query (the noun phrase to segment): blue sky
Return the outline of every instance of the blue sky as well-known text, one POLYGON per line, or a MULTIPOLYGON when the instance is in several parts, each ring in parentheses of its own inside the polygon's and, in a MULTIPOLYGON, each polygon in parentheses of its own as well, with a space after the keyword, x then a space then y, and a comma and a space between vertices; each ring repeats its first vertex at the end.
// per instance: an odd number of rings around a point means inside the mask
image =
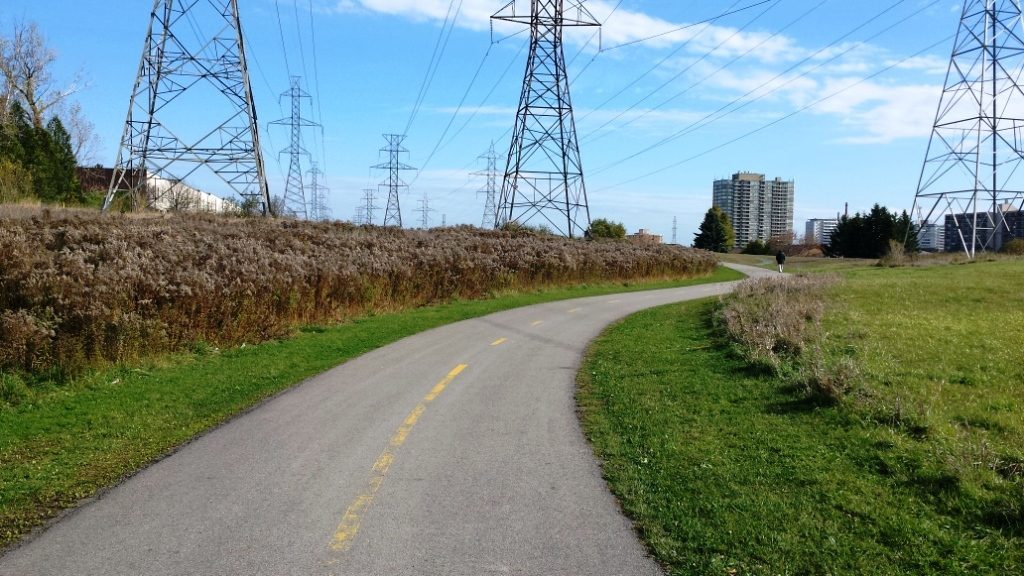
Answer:
MULTIPOLYGON (((962 5, 955 0, 773 0, 758 5, 759 0, 590 0, 586 5, 603 24, 599 47, 591 28, 567 32, 566 52, 592 216, 622 221, 630 231, 645 227, 670 239, 673 216, 679 219, 679 243, 689 244, 711 200, 712 181, 740 170, 796 180, 795 228, 801 234, 806 218, 834 216, 848 201, 851 212, 867 210, 875 202, 897 209, 911 208, 962 5), (675 29, 756 4, 710 23, 675 29)), ((430 197, 432 224, 480 223, 483 205, 480 157, 494 140, 503 169, 522 83, 528 36, 515 25, 496 26, 492 37, 490 17, 508 0, 462 0, 455 24, 418 113, 408 124, 452 0, 241 0, 241 10, 272 193, 282 193, 288 163, 277 155, 288 143, 283 129, 266 125, 289 114, 277 96, 289 88, 289 73, 301 75, 313 98, 305 112, 324 126, 323 134, 308 132, 305 144, 320 161, 330 193, 328 204, 335 218, 351 219, 366 187, 375 187, 385 176, 368 168, 378 162, 384 133, 407 133, 408 163, 422 170, 405 175, 412 186, 402 200, 405 223, 418 223, 417 205, 425 192, 430 197)), ((113 165, 152 5, 149 0, 117 1, 4 0, 0 23, 7 31, 15 20, 35 21, 58 54, 56 76, 69 82, 79 73, 82 87, 73 97, 96 127, 99 143, 92 162, 113 165)))

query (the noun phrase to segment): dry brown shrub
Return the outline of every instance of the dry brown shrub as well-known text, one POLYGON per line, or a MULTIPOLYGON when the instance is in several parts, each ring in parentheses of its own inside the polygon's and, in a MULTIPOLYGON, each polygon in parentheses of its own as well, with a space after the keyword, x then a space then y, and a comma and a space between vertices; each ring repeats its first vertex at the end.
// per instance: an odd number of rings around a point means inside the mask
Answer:
POLYGON ((815 338, 825 308, 822 294, 827 287, 836 282, 836 277, 829 275, 801 275, 759 278, 744 281, 726 301, 720 312, 725 329, 732 340, 738 344, 741 352, 751 363, 777 372, 783 364, 784 360, 798 357, 815 338))
POLYGON ((802 388, 807 397, 816 401, 832 403, 841 401, 853 389, 860 370, 852 358, 827 351, 828 339, 821 326, 829 287, 840 281, 836 275, 799 275, 753 279, 743 282, 719 309, 718 316, 728 336, 742 356, 754 366, 791 379, 802 388))
POLYGON ((481 298, 499 292, 594 282, 613 282, 693 277, 711 272, 718 263, 712 254, 678 247, 578 241, 524 232, 483 231, 468 227, 452 227, 429 232, 354 226, 343 223, 316 223, 207 215, 129 216, 58 210, 47 212, 19 209, 0 213, 0 369, 35 370, 56 367, 73 370, 92 363, 125 361, 173 350, 183 350, 200 341, 223 347, 286 336, 296 325, 332 323, 362 313, 396 310, 461 298, 481 298))

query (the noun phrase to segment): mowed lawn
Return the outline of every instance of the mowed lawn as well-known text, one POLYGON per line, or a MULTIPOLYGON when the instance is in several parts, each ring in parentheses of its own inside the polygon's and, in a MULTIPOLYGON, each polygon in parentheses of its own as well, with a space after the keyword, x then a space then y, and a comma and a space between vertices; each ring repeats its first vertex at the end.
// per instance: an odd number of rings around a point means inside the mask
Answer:
POLYGON ((843 271, 844 281, 831 288, 824 327, 829 333, 829 353, 852 357, 861 368, 855 389, 837 404, 815 403, 785 379, 750 371, 710 325, 714 302, 687 303, 642 312, 611 328, 594 346, 581 372, 579 397, 585 429, 602 463, 607 480, 658 559, 677 574, 1024 574, 1024 261, 1008 260, 921 268, 863 268, 843 271))

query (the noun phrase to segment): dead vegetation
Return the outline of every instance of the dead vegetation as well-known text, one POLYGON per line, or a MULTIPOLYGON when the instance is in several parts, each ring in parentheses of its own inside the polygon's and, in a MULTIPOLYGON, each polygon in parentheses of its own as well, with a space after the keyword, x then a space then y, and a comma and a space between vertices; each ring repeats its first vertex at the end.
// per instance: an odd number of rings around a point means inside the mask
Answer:
POLYGON ((524 232, 490 232, 467 227, 441 229, 428 232, 353 226, 345 223, 313 223, 204 215, 141 217, 17 207, 0 216, 0 369, 37 372, 54 368, 73 371, 92 363, 129 361, 163 352, 186 349, 198 341, 226 347, 282 337, 299 325, 340 321, 361 314, 396 310, 463 298, 480 298, 504 291, 533 290, 550 286, 692 277, 712 272, 717 260, 709 253, 667 246, 643 246, 630 243, 576 241, 524 232))

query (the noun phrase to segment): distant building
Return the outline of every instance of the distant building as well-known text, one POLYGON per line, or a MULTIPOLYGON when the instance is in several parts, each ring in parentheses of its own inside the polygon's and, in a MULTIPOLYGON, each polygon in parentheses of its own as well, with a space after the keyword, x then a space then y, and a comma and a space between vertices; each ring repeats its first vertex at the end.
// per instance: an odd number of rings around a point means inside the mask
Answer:
POLYGON ((945 250, 945 226, 935 223, 926 223, 921 229, 918 235, 918 245, 920 250, 930 252, 940 252, 945 250))
POLYGON ((946 214, 944 225, 944 249, 948 252, 964 251, 964 242, 970 247, 974 222, 977 215, 978 228, 975 240, 977 249, 993 252, 1000 250, 1005 243, 1014 238, 1024 238, 1024 210, 1014 210, 1012 205, 1007 204, 1000 207, 1001 213, 994 212, 955 214, 946 214))
POLYGON ((652 234, 646 229, 639 229, 637 233, 626 236, 630 240, 638 243, 651 244, 659 244, 663 243, 663 236, 652 234))
POLYGON ((805 234, 806 242, 819 245, 827 245, 830 243, 832 234, 838 224, 838 219, 811 219, 806 222, 805 234))
POLYGON ((168 211, 214 212, 219 213, 234 211, 238 209, 238 204, 231 200, 227 200, 215 195, 194 188, 180 181, 174 181, 154 176, 148 176, 146 186, 150 199, 150 207, 155 210, 168 211))
POLYGON ((763 174, 740 172, 735 174, 729 179, 715 180, 713 190, 713 205, 722 209, 730 218, 735 234, 736 247, 742 247, 754 240, 767 241, 773 237, 792 233, 792 227, 795 185, 793 180, 784 181, 780 178, 766 180, 763 174))
MULTIPOLYGON (((154 176, 148 176, 143 173, 136 172, 131 179, 136 180, 141 177, 146 177, 146 192, 149 196, 151 209, 163 211, 228 212, 238 210, 238 203, 191 187, 179 181, 174 181, 154 176)), ((114 168, 94 167, 80 167, 76 169, 76 175, 84 190, 88 192, 108 191, 114 175, 114 168)))

